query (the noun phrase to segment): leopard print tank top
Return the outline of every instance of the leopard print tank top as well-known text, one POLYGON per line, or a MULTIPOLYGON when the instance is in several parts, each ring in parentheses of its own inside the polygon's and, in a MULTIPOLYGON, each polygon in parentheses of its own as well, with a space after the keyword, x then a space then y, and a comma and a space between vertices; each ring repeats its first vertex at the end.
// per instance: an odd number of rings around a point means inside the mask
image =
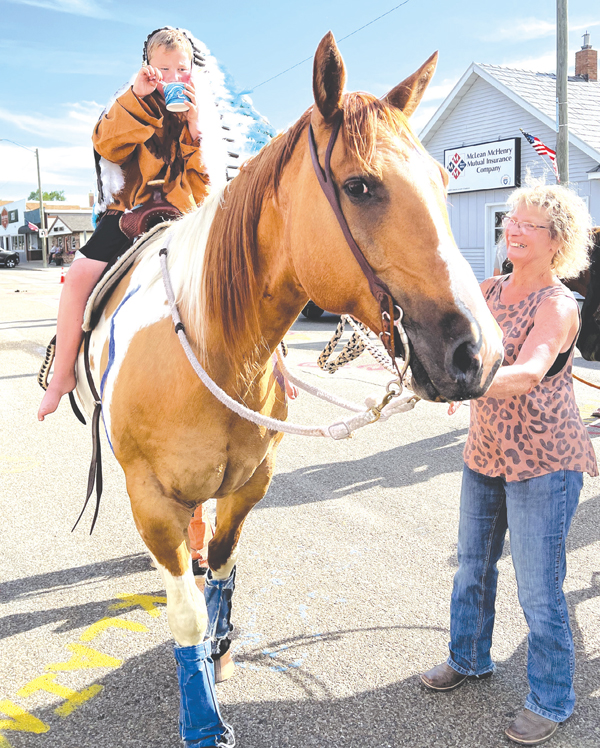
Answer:
MULTIPOLYGON (((546 375, 537 387, 527 394, 500 399, 488 397, 470 401, 470 427, 463 458, 469 468, 484 475, 504 477, 508 481, 521 481, 564 469, 598 475, 598 470, 594 450, 582 420, 575 400, 572 375, 574 345, 562 370, 553 375, 546 375)), ((564 285, 547 287, 532 293, 525 299, 513 305, 502 304, 500 296, 505 276, 500 276, 486 289, 485 296, 488 306, 502 331, 506 366, 514 363, 528 334, 532 329, 536 312, 543 301, 553 296, 565 295, 574 298, 564 285)))

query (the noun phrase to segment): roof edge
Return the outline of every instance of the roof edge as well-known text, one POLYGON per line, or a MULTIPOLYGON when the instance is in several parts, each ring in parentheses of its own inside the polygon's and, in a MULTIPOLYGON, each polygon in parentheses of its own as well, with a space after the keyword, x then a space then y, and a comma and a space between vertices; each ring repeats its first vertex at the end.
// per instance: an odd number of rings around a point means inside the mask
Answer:
POLYGON ((422 142, 429 134, 461 90, 474 72, 476 63, 472 63, 459 80, 451 91, 440 105, 432 117, 425 126, 419 133, 419 138, 422 142))
MULTIPOLYGON (((546 115, 540 110, 497 79, 478 63, 473 62, 427 124, 419 134, 420 141, 424 141, 428 135, 432 134, 439 128, 435 127, 454 101, 458 96, 473 73, 495 88, 552 130, 556 132, 556 121, 546 115)), ((579 137, 569 130, 569 142, 594 160, 600 162, 600 152, 585 142, 579 137)))

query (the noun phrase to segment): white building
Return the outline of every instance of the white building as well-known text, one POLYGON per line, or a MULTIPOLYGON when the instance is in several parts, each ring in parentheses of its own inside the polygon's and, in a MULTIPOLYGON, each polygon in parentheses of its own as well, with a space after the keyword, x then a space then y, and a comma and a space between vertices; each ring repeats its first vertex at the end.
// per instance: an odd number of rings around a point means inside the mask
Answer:
MULTIPOLYGON (((19 252, 21 262, 42 259, 42 244, 37 231, 40 227, 39 203, 27 201, 23 199, 14 202, 0 201, 0 248, 19 252), (30 228, 30 224, 37 228, 30 228)), ((70 262, 76 251, 87 242, 94 230, 92 220, 92 208, 81 208, 75 205, 66 205, 62 203, 45 203, 46 225, 49 231, 48 242, 48 251, 54 247, 59 250, 65 262, 70 262)))
POLYGON ((31 248, 31 243, 19 230, 25 220, 26 204, 26 199, 20 200, 0 205, 0 249, 4 249, 14 251, 18 251, 20 257, 20 261, 23 262, 27 260, 27 249, 31 248))
MULTIPOLYGON (((535 137, 554 150, 556 146, 556 75, 473 63, 419 135, 421 142, 431 155, 446 166, 450 175, 448 203, 452 230, 458 246, 471 265, 479 280, 492 275, 497 241, 501 234, 501 220, 506 210, 506 200, 513 188, 523 183, 527 171, 534 177, 546 176, 547 183, 555 183, 555 177, 547 159, 541 158, 521 133, 521 129, 535 137)), ((600 84, 597 79, 597 52, 587 45, 576 54, 576 75, 568 78, 569 182, 586 201, 595 224, 600 225, 600 84)))

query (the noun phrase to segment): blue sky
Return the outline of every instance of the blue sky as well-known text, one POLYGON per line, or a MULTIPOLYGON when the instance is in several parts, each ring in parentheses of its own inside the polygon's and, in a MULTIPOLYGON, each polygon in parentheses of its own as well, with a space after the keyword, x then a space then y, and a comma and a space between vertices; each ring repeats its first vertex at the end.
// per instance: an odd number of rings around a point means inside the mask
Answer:
MULTIPOLYGON (((0 139, 10 139, 30 148, 39 148, 43 190, 63 189, 69 201, 87 201, 86 195, 95 185, 90 135, 97 116, 114 91, 139 68, 144 37, 152 30, 167 24, 190 29, 232 74, 239 88, 250 90, 255 106, 278 130, 288 127, 312 102, 310 61, 262 86, 258 84, 313 54, 322 35, 331 29, 338 40, 398 5, 398 0, 307 0, 291 3, 269 0, 215 2, 178 0, 169 11, 167 3, 129 0, 0 0, 0 82, 0 139)), ((349 90, 365 90, 380 96, 415 70, 436 49, 441 53, 435 78, 413 119, 417 131, 426 123, 472 61, 545 71, 555 70, 555 3, 547 2, 482 3, 473 1, 412 0, 339 44, 347 67, 349 90)), ((34 155, 9 143, 0 142, 0 199, 20 199, 37 187, 34 155)), ((600 20, 590 0, 569 0, 569 43, 571 67, 585 30, 590 30, 592 47, 600 49, 600 20)))

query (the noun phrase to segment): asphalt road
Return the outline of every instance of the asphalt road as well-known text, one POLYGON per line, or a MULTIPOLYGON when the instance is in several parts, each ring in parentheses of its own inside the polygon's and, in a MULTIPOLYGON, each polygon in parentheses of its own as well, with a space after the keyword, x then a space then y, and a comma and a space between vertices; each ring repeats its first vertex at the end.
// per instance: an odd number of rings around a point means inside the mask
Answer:
MULTIPOLYGON (((417 675, 447 657, 450 591, 456 564, 456 536, 462 449, 468 426, 468 406, 449 418, 443 406, 420 402, 414 411, 361 431, 354 439, 338 442, 286 436, 280 448, 277 473, 267 498, 250 514, 242 538, 234 606, 236 674, 217 688, 224 718, 234 725, 240 748, 404 747, 419 748, 484 748, 509 745, 502 731, 522 705, 526 694, 526 627, 518 603, 508 544, 501 562, 494 654, 499 669, 493 678, 442 696, 424 691, 417 675)), ((70 530, 82 506, 91 451, 90 429, 77 423, 66 403, 41 425, 35 416, 41 393, 35 378, 54 327, 60 289, 60 269, 0 269, 0 737, 0 748, 174 748, 181 745, 177 734, 178 688, 161 584, 132 523, 122 472, 104 442, 105 488, 98 525, 90 538, 90 511, 74 533, 70 530)), ((600 736, 600 483, 586 477, 580 506, 569 539, 567 593, 577 650, 577 710, 552 741, 554 748, 599 748, 600 736)), ((337 321, 328 315, 317 322, 297 321, 288 337, 291 361, 306 379, 359 401, 388 380, 366 357, 332 377, 321 373, 314 362, 337 321)), ((339 416, 332 408, 304 395, 291 406, 291 419, 304 423, 332 422, 339 416)), ((577 399, 597 447, 600 431, 590 413, 600 402, 600 393, 577 383, 577 399)), ((600 370, 578 359, 577 373, 600 383, 600 370)))

